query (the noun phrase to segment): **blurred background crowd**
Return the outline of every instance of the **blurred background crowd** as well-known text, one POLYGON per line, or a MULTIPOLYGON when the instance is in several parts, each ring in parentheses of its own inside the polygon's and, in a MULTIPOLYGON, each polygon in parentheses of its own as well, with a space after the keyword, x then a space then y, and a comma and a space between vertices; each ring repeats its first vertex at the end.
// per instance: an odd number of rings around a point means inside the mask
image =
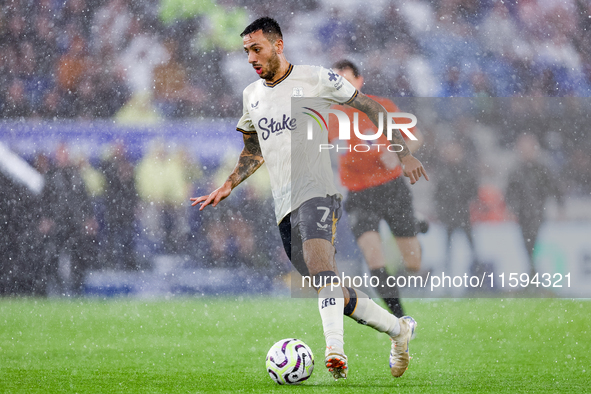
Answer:
POLYGON ((6 118, 107 118, 115 116, 146 121, 156 118, 174 118, 196 116, 239 116, 242 89, 255 78, 243 56, 239 32, 256 16, 270 14, 278 19, 284 31, 288 59, 293 62, 329 66, 337 59, 348 56, 361 65, 367 77, 367 90, 377 95, 435 97, 588 96, 591 91, 591 4, 585 0, 549 0, 503 1, 449 0, 405 2, 379 0, 371 2, 371 6, 357 0, 302 0, 293 2, 238 0, 3 0, 0 17, 0 103, 2 116, 6 118))
POLYGON ((221 207, 200 212, 195 208, 191 209, 188 199, 200 190, 204 192, 224 181, 233 168, 238 152, 233 150, 226 158, 221 157, 204 167, 197 157, 190 158, 185 148, 171 145, 160 139, 149 141, 144 154, 130 152, 125 143, 118 140, 106 143, 99 148, 100 156, 76 153, 76 142, 59 140, 53 151, 44 151, 26 158, 45 180, 41 194, 34 193, 7 171, 0 171, 0 217, 4 228, 0 236, 0 293, 65 294, 83 294, 85 275, 91 270, 150 271, 157 256, 167 256, 184 268, 198 267, 235 268, 245 267, 264 271, 271 276, 282 274, 289 270, 286 259, 281 253, 265 169, 261 171, 233 194, 221 207))
MULTIPOLYGON (((415 188, 416 204, 429 220, 445 224, 447 211, 466 210, 471 222, 514 220, 520 196, 506 196, 507 185, 514 180, 512 168, 520 162, 519 134, 528 131, 546 171, 557 184, 539 198, 554 197, 560 207, 549 216, 573 219, 582 216, 591 193, 591 139, 587 130, 591 90, 591 2, 584 0, 493 0, 371 1, 371 6, 359 0, 302 0, 294 2, 233 0, 1 0, 0 21, 0 142, 15 123, 39 122, 61 124, 66 121, 85 125, 102 121, 120 124, 122 136, 129 131, 124 126, 161 125, 207 119, 238 118, 241 114, 243 88, 258 78, 245 59, 239 34, 250 21, 261 15, 275 16, 283 28, 287 58, 294 64, 330 65, 345 57, 359 64, 366 81, 363 92, 393 98, 404 111, 421 113, 421 106, 438 115, 419 117, 426 143, 418 154, 436 182, 415 188), (471 169, 465 176, 475 179, 461 188, 448 188, 460 168, 471 169), (424 97, 466 97, 478 100, 440 101, 424 97), (472 117, 457 116, 466 104, 472 117)), ((142 150, 130 150, 123 138, 81 150, 80 142, 62 135, 50 146, 36 148, 34 153, 11 146, 46 178, 42 194, 34 195, 1 172, 0 293, 83 293, 85 273, 93 269, 149 270, 155 255, 187 256, 187 265, 264 268, 272 275, 285 273, 289 268, 276 232, 269 189, 263 174, 237 190, 237 194, 220 209, 200 213, 188 206, 188 196, 207 192, 222 182, 234 166, 237 151, 207 163, 190 149, 158 139, 146 141, 142 150)))

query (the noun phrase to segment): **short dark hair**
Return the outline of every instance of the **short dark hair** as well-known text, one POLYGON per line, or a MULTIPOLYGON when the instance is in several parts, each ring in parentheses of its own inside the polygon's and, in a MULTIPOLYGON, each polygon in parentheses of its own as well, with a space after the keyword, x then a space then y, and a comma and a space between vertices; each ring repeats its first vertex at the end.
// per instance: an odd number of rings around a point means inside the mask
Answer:
POLYGON ((255 32, 261 29, 266 38, 274 40, 278 38, 282 39, 283 38, 280 26, 276 20, 270 17, 261 17, 252 22, 250 25, 248 25, 240 35, 242 37, 255 32))
POLYGON ((354 77, 358 78, 360 75, 359 69, 358 68, 354 63, 347 59, 343 59, 338 61, 333 64, 332 68, 338 70, 350 69, 353 73, 354 77))

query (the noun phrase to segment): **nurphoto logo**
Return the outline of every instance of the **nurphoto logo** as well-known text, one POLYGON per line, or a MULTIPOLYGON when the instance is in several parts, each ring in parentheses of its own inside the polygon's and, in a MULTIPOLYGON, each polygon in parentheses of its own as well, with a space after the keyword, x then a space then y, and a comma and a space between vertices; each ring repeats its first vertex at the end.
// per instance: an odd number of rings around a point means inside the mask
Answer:
MULTIPOLYGON (((398 144, 381 144, 371 143, 382 137, 384 130, 384 124, 383 113, 379 113, 378 129, 375 133, 371 134, 362 133, 359 129, 359 116, 358 112, 354 112, 352 123, 349 117, 345 112, 332 108, 327 110, 322 113, 310 107, 303 107, 310 112, 304 112, 304 114, 309 116, 307 126, 307 140, 314 140, 314 123, 318 124, 321 130, 324 128, 328 131, 330 115, 332 114, 337 117, 339 129, 338 140, 347 141, 351 139, 351 123, 353 126, 353 131, 356 137, 364 141, 368 141, 368 144, 357 144, 353 146, 342 147, 334 144, 319 144, 319 150, 353 150, 357 152, 366 152, 372 149, 377 149, 378 153, 382 148, 391 152, 399 152, 404 148, 398 144)), ((386 119, 386 136, 388 140, 392 140, 392 134, 393 130, 398 130, 411 140, 418 140, 409 129, 417 125, 417 120, 416 116, 410 113, 400 112, 388 112, 386 119), (408 121, 404 123, 400 123, 401 119, 408 121)))

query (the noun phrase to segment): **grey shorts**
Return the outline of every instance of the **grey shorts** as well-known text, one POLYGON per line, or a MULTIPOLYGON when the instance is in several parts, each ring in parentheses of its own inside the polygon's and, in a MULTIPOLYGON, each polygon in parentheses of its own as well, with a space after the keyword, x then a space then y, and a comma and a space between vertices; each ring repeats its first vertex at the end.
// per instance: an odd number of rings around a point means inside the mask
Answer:
POLYGON ((340 219, 342 211, 340 198, 335 195, 331 196, 313 198, 305 202, 283 219, 283 221, 279 224, 279 228, 284 248, 293 265, 297 269, 300 274, 305 276, 309 275, 308 270, 303 258, 303 242, 310 239, 324 239, 330 242, 334 245, 338 220, 340 219))
POLYGON ((341 206, 341 200, 336 196, 328 196, 326 197, 317 197, 306 201, 291 213, 292 238, 299 234, 302 242, 311 239, 324 239, 330 242, 334 245, 338 220, 340 219, 342 211, 341 206))

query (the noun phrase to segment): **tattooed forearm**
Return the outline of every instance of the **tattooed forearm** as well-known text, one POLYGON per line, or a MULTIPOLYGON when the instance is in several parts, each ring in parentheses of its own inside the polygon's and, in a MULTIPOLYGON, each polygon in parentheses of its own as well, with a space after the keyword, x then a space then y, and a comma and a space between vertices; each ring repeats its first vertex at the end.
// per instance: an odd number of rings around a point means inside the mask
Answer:
POLYGON ((257 134, 244 134, 244 147, 240 155, 238 162, 231 175, 228 177, 227 182, 230 182, 232 189, 237 186, 251 175, 262 165, 264 161, 259 143, 257 134))
MULTIPOLYGON (((387 111, 383 106, 360 92, 350 105, 355 108, 365 113, 375 126, 379 128, 379 112, 383 113, 384 127, 385 127, 387 120, 386 121, 387 111)), ((397 152, 399 158, 401 159, 410 154, 410 151, 403 137, 398 129, 394 129, 392 132, 392 137, 391 142, 401 146, 404 148, 399 152, 397 152)))

